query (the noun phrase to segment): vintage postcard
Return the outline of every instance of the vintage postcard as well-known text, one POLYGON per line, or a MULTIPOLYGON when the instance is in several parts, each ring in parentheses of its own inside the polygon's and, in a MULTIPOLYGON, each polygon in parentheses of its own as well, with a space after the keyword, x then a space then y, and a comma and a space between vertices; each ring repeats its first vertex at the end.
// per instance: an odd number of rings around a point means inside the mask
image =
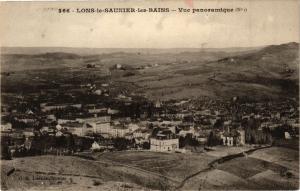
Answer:
POLYGON ((1 117, 1 190, 49 190, 76 191, 97 190, 101 191, 162 190, 299 190, 299 62, 299 0, 132 0, 104 1, 51 1, 5 1, 0 4, 1 117))

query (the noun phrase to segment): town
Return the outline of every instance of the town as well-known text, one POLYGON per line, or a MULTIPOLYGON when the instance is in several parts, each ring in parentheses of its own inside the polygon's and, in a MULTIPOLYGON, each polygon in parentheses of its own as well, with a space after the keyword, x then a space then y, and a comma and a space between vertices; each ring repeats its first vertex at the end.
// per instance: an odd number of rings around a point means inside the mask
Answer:
POLYGON ((112 92, 112 82, 95 83, 91 80, 89 83, 77 84, 73 83, 67 84, 59 84, 54 87, 45 87, 39 91, 21 95, 12 95, 8 101, 1 104, 1 143, 2 159, 49 154, 60 155, 73 155, 82 152, 110 152, 124 150, 140 150, 158 152, 175 152, 180 153, 204 151, 214 146, 221 145, 229 147, 238 147, 246 145, 270 145, 279 144, 280 140, 298 139, 299 117, 299 106, 297 101, 292 99, 275 100, 267 99, 259 102, 243 97, 236 96, 226 100, 203 97, 192 99, 169 100, 165 101, 157 100, 149 100, 145 96, 126 91, 112 92))

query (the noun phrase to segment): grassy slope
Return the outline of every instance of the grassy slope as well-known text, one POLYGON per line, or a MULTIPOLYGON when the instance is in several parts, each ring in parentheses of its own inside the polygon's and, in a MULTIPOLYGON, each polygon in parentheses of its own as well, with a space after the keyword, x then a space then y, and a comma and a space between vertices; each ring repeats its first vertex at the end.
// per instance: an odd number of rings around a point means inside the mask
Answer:
MULTIPOLYGON (((161 189, 161 187, 169 186, 172 184, 167 181, 159 179, 160 177, 134 169, 116 165, 111 163, 105 163, 94 161, 86 160, 74 157, 66 156, 62 157, 52 156, 38 156, 36 157, 28 157, 15 159, 11 161, 2 161, 1 167, 2 177, 2 186, 9 188, 21 188, 19 187, 29 188, 37 186, 39 187, 43 186, 39 180, 34 180, 34 177, 42 176, 42 177, 62 177, 65 179, 61 180, 60 186, 68 187, 73 186, 73 183, 78 184, 74 186, 82 186, 82 184, 86 184, 86 182, 80 180, 83 179, 89 182, 91 187, 93 185, 92 181, 95 180, 105 184, 109 182, 122 182, 126 183, 137 184, 143 187, 146 187, 154 189, 161 189), (6 176, 7 169, 12 167, 16 169, 10 176, 6 176), (70 180, 71 177, 73 181, 70 180)), ((60 184, 56 181, 52 182, 48 179, 44 182, 49 186, 60 184)))
MULTIPOLYGON (((13 189, 22 187, 26 189, 33 188, 39 189, 56 187, 59 188, 80 188, 85 189, 89 188, 105 190, 104 187, 113 189, 110 185, 114 185, 118 182, 126 183, 135 188, 170 189, 175 188, 182 180, 190 175, 207 168, 209 162, 217 158, 204 153, 200 154, 180 154, 176 153, 168 154, 164 153, 124 151, 111 153, 95 154, 98 161, 88 160, 75 157, 66 156, 62 157, 56 156, 42 156, 19 158, 9 161, 1 161, 2 186, 13 189), (15 172, 8 176, 6 174, 12 167, 16 168, 15 172), (32 180, 38 177, 46 178, 46 180, 32 180), (58 180, 49 180, 49 177, 61 178, 58 180), (96 181, 100 185, 95 185, 96 181)), ((299 151, 280 147, 273 147, 266 149, 260 150, 246 157, 237 158, 222 164, 217 165, 215 169, 201 173, 189 179, 184 185, 183 190, 214 189, 296 189, 299 182, 299 166, 298 162, 299 156, 299 151), (285 168, 294 175, 290 178, 281 175, 281 170, 285 168)), ((234 147, 232 152, 239 152, 234 147)))
POLYGON ((175 178, 179 181, 183 179, 189 175, 197 172, 198 171, 207 167, 208 163, 213 161, 217 157, 210 156, 204 153, 200 154, 187 154, 187 155, 176 153, 166 154, 168 153, 146 152, 116 152, 114 153, 108 153, 101 155, 98 159, 102 161, 111 161, 138 167, 149 171, 158 173, 166 176, 175 178))

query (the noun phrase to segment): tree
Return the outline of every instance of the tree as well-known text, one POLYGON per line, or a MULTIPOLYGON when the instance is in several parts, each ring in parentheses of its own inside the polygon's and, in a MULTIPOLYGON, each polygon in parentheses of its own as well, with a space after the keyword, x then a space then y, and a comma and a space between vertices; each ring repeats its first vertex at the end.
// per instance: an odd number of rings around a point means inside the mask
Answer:
POLYGON ((272 134, 274 138, 275 137, 280 139, 284 138, 285 135, 283 134, 285 134, 284 127, 277 127, 273 130, 272 134))
POLYGON ((114 147, 118 150, 126 150, 128 145, 129 145, 128 139, 127 141, 125 138, 117 138, 115 139, 114 140, 114 147))
POLYGON ((217 119, 213 127, 216 128, 220 129, 223 128, 224 124, 224 121, 221 119, 217 119))
POLYGON ((207 143, 208 146, 215 146, 220 144, 220 140, 219 139, 215 134, 213 131, 211 131, 208 138, 207 143))
POLYGON ((145 142, 142 144, 142 148, 145 149, 150 149, 150 143, 149 142, 145 142))
POLYGON ((2 145, 1 152, 1 159, 7 160, 11 160, 12 158, 11 153, 9 149, 8 145, 4 145, 3 147, 2 145))
POLYGON ((179 138, 179 148, 181 148, 185 146, 185 138, 181 136, 179 138))
POLYGON ((69 151, 74 151, 75 149, 75 143, 74 138, 72 134, 68 134, 68 136, 66 138, 66 147, 67 147, 69 151))

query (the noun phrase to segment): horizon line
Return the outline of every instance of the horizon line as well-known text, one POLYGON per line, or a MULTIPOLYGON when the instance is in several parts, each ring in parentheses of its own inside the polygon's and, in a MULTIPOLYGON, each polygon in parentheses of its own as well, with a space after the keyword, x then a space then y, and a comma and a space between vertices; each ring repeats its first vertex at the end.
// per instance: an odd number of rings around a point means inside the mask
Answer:
POLYGON ((299 44, 299 42, 294 41, 290 41, 288 42, 276 44, 271 44, 252 46, 237 46, 219 47, 168 47, 156 48, 138 47, 116 47, 89 47, 65 46, 0 46, 0 48, 65 48, 84 49, 217 49, 236 48, 256 48, 269 46, 276 45, 280 45, 284 44, 295 43, 299 44))

